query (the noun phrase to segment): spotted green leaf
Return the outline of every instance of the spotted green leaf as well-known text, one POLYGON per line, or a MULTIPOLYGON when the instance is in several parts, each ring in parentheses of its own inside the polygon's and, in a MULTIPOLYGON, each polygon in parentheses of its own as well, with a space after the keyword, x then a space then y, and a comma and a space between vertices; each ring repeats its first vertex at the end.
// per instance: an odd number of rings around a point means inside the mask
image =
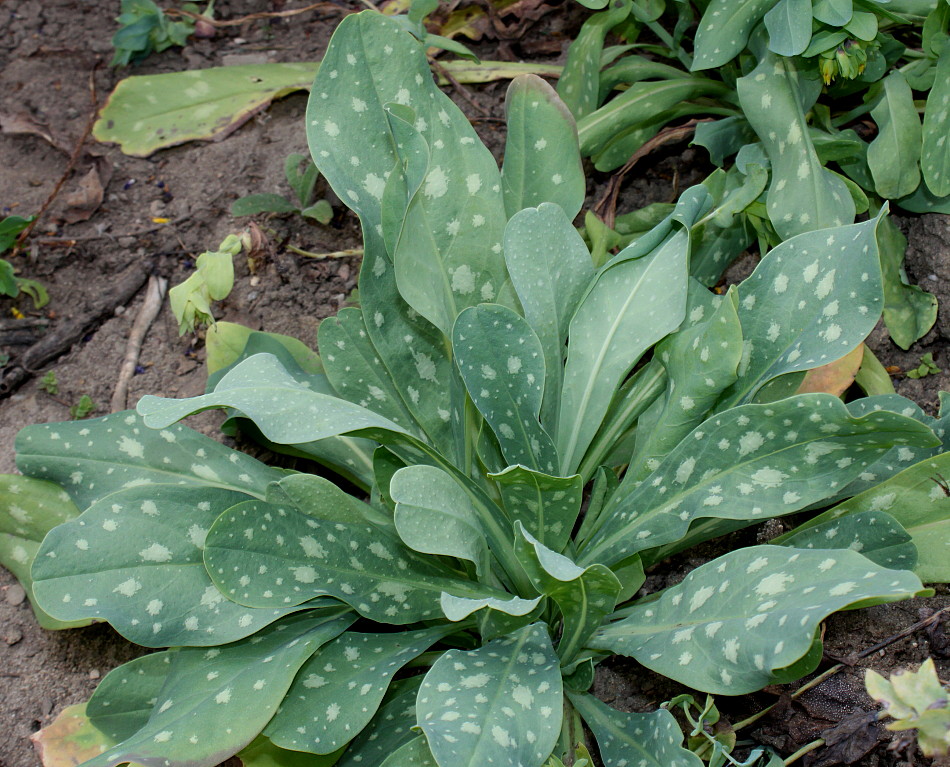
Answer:
POLYGON ((57 620, 40 608, 35 597, 31 567, 41 543, 50 530, 78 516, 80 512, 72 502, 66 492, 57 484, 18 475, 0 475, 0 564, 14 574, 25 590, 37 620, 44 629, 57 629, 85 625, 92 621, 84 620, 65 622, 57 620))
POLYGON ((360 301, 367 321, 366 330, 380 359, 400 392, 403 402, 426 434, 429 442, 448 457, 457 459, 459 436, 452 427, 461 421, 459 400, 464 400, 464 388, 457 380, 452 362, 446 351, 445 337, 427 321, 410 308, 398 292, 393 267, 381 247, 367 244, 359 279, 360 301))
POLYGON ((26 475, 55 482, 65 489, 79 508, 84 508, 110 493, 130 487, 153 484, 180 484, 194 488, 205 487, 225 489, 263 497, 266 485, 281 478, 281 472, 184 426, 176 425, 159 430, 149 429, 135 412, 128 411, 93 420, 28 426, 19 432, 16 440, 17 466, 26 475))
POLYGON ((478 512, 464 490, 449 474, 434 466, 408 466, 397 471, 390 482, 389 495, 396 502, 394 519, 396 530, 405 544, 416 551, 429 554, 452 556, 473 562, 480 577, 486 577, 491 568, 490 553, 478 512))
POLYGON ((384 634, 366 634, 349 631, 323 646, 302 666, 281 707, 264 731, 266 736, 282 748, 328 755, 350 742, 373 718, 395 673, 453 629, 440 627, 421 631, 384 634))
POLYGON ((392 754, 417 737, 411 728, 416 724, 415 703, 422 676, 416 676, 394 682, 390 685, 379 709, 370 721, 353 740, 338 762, 337 767, 379 767, 392 754))
POLYGON ((231 508, 219 517, 206 538, 205 563, 217 586, 232 599, 251 606, 270 607, 300 604, 324 593, 348 603, 361 614, 382 623, 405 624, 440 616, 439 597, 442 591, 479 596, 483 593, 478 587, 456 579, 432 559, 423 557, 371 525, 332 523, 259 502, 247 502, 231 508))
POLYGON ((594 276, 594 269, 586 246, 562 209, 550 203, 543 203, 536 208, 527 208, 513 215, 505 229, 504 250, 507 267, 526 319, 537 335, 543 349, 545 373, 544 397, 542 402, 541 419, 546 429, 553 431, 556 427, 557 410, 562 384, 564 349, 570 321, 584 293, 594 276))
POLYGON ((883 198, 894 199, 911 194, 919 185, 921 176, 918 165, 921 155, 922 129, 910 86, 899 70, 894 70, 883 81, 884 91, 879 102, 871 111, 871 115, 878 127, 878 133, 867 148, 867 162, 874 181, 876 192, 883 198))
POLYGON ((280 748, 263 735, 259 735, 253 742, 234 755, 240 762, 241 767, 332 767, 337 764, 340 755, 339 751, 324 755, 319 755, 280 748))
POLYGON ((568 477, 556 477, 536 472, 521 466, 514 466, 488 476, 497 486, 506 510, 512 521, 520 522, 528 532, 554 551, 564 551, 581 509, 584 482, 579 475, 568 477))
POLYGON ((763 18, 766 12, 775 4, 775 0, 712 0, 706 8, 697 28, 694 41, 693 71, 715 68, 729 62, 744 49, 754 26, 763 18))
POLYGON ((817 95, 810 83, 802 78, 796 68, 795 60, 768 53, 752 72, 737 80, 736 85, 742 109, 768 154, 772 170, 772 179, 767 198, 768 215, 775 229, 784 240, 804 232, 830 227, 838 227, 852 223, 855 215, 855 206, 847 186, 841 178, 822 166, 809 134, 805 114, 817 95))
POLYGON ((902 266, 907 245, 907 239, 890 217, 881 221, 878 231, 878 240, 883 281, 884 297, 883 317, 891 339, 899 346, 905 350, 927 333, 936 321, 937 309, 937 300, 934 295, 913 284, 908 284, 902 266))
MULTIPOLYGON (((531 615, 540 602, 541 598, 527 599, 509 596, 499 597, 471 598, 458 597, 443 592, 441 599, 442 612, 448 620, 455 622, 461 621, 473 614, 484 610, 483 616, 494 613, 509 617, 520 618, 531 615)), ((521 625, 531 621, 522 621, 521 625)))
POLYGON ((380 767, 439 767, 429 748, 425 737, 421 735, 397 748, 385 761, 381 763, 380 767))
POLYGON ((812 38, 812 0, 779 0, 765 15, 764 20, 769 36, 769 50, 783 56, 795 56, 804 52, 812 38))
POLYGON ((807 370, 834 361, 849 352, 869 334, 879 318, 883 301, 879 255, 875 234, 879 218, 847 227, 805 233, 784 242, 769 252, 748 278, 739 285, 739 318, 745 340, 736 382, 724 394, 719 409, 752 399, 764 384, 782 374, 807 370))
POLYGON ((939 55, 933 87, 928 96, 925 108, 923 122, 921 165, 924 181, 930 193, 937 197, 950 197, 950 144, 947 140, 947 126, 950 121, 950 45, 945 43, 939 55))
POLYGON ((440 657, 425 676, 417 700, 417 720, 438 763, 462 767, 490 764, 500 767, 539 767, 552 751, 560 730, 562 715, 562 683, 557 660, 545 625, 536 623, 470 651, 450 650, 440 657))
POLYGON ((855 418, 838 398, 824 394, 804 394, 765 405, 744 405, 716 415, 696 428, 640 484, 623 486, 612 496, 608 512, 601 514, 605 521, 581 554, 580 564, 596 562, 612 565, 638 552, 680 539, 695 519, 704 518, 752 520, 784 515, 816 503, 848 484, 894 444, 929 446, 938 442, 932 431, 916 420, 884 410, 855 418))
POLYGON ((226 598, 212 583, 203 564, 203 549, 207 532, 219 514, 249 496, 228 490, 206 489, 198 495, 193 487, 154 485, 117 492, 91 505, 81 516, 52 530, 41 546, 34 569, 36 595, 41 604, 62 620, 96 619, 108 621, 122 635, 142 646, 157 647, 176 645, 203 646, 223 644, 246 637, 287 613, 287 608, 249 609, 226 598))
POLYGON ((798 549, 853 549, 882 567, 897 570, 915 570, 918 557, 911 535, 889 514, 881 511, 866 511, 846 515, 802 528, 770 541, 798 549))
POLYGON ((643 767, 701 767, 703 763, 698 756, 683 746, 683 735, 673 715, 663 708, 649 713, 629 713, 616 710, 598 700, 591 695, 568 692, 569 699, 594 734, 605 767, 622 767, 635 763, 643 767))
POLYGON ((388 522, 391 529, 391 521, 385 514, 342 490, 328 479, 314 474, 296 473, 287 476, 267 487, 265 499, 267 503, 278 506, 289 504, 302 514, 333 522, 341 522, 345 524, 358 524, 368 522, 386 527, 388 522))
POLYGON ((535 588, 556 602, 561 612, 563 624, 557 650, 562 665, 568 665, 582 648, 584 643, 614 609, 621 587, 620 581, 606 566, 596 564, 583 568, 576 565, 571 559, 548 548, 528 533, 517 521, 514 526, 518 535, 516 546, 520 560, 535 588))
POLYGON ((176 651, 154 653, 137 658, 110 671, 101 681, 86 706, 86 713, 94 726, 112 739, 113 743, 129 738, 141 729, 147 722, 153 710, 158 696, 171 668, 171 663, 176 651))
MULTIPOLYGON (((655 234, 645 236, 619 254, 597 276, 570 322, 568 356, 565 368, 556 441, 562 476, 575 473, 607 410, 614 392, 645 351, 680 325, 685 315, 687 266, 690 236, 687 228, 673 228, 671 221, 655 228, 655 234)), ((681 206, 687 226, 698 217, 702 204, 699 194, 681 206)))
POLYGON ((273 716, 298 670, 314 651, 346 629, 354 618, 338 611, 291 616, 250 638, 218 648, 185 648, 174 653, 166 679, 158 694, 153 711, 143 727, 121 743, 86 763, 86 767, 112 767, 130 761, 141 761, 156 765, 166 759, 197 767, 212 767, 250 743, 273 716))
POLYGON ((803 524, 791 533, 804 532, 815 526, 843 522, 851 516, 883 511, 895 519, 909 533, 918 553, 917 564, 912 569, 925 582, 950 582, 950 496, 945 489, 950 472, 950 454, 944 453, 923 460, 803 524))
POLYGON ((510 309, 499 305, 483 304, 463 311, 458 317, 452 333, 452 342, 457 366, 471 398, 478 409, 491 426, 505 459, 511 465, 520 464, 535 470, 552 474, 558 470, 558 456, 553 442, 538 421, 545 381, 545 360, 540 341, 527 321, 510 309))
POLYGON ((594 111, 599 104, 599 80, 605 39, 610 30, 628 17, 631 4, 630 0, 615 0, 609 9, 591 16, 584 22, 576 38, 569 47, 567 61, 557 86, 557 93, 571 111, 575 118, 579 120, 594 111))
POLYGON ((401 426, 371 411, 333 396, 314 391, 299 382, 271 354, 259 354, 248 358, 230 370, 220 381, 214 391, 196 397, 180 400, 168 399, 147 395, 140 400, 137 408, 149 428, 165 428, 188 415, 208 409, 226 407, 234 408, 253 421, 266 438, 281 444, 297 444, 364 430, 380 430, 402 434, 409 434, 401 426))
POLYGON ((363 311, 354 307, 346 307, 335 316, 323 320, 319 327, 318 343, 322 353, 325 370, 331 384, 340 397, 382 415, 417 437, 423 437, 420 428, 407 408, 393 378, 382 362, 374 345, 368 336, 363 311))
POLYGON ((813 647, 817 626, 828 614, 867 599, 890 601, 911 597, 923 588, 913 573, 882 568, 852 550, 820 551, 768 546, 754 546, 737 550, 693 570, 683 582, 665 591, 658 600, 631 608, 624 618, 603 628, 589 645, 593 648, 631 656, 647 667, 701 691, 729 695, 747 694, 770 684, 780 670, 793 664, 813 647))
POLYGON ((576 123, 569 109, 547 82, 534 75, 525 75, 512 81, 506 96, 507 135, 502 172, 502 186, 507 214, 512 216, 523 209, 547 203, 559 205, 570 221, 579 213, 586 194, 586 185, 578 144, 576 123))
POLYGON ((665 397, 657 399, 638 422, 636 451, 625 474, 627 482, 643 479, 676 444, 704 419, 722 392, 736 380, 742 349, 742 331, 736 309, 737 302, 734 288, 722 299, 713 296, 704 288, 691 282, 687 311, 687 320, 679 331, 669 336, 656 346, 656 353, 667 374, 665 397))

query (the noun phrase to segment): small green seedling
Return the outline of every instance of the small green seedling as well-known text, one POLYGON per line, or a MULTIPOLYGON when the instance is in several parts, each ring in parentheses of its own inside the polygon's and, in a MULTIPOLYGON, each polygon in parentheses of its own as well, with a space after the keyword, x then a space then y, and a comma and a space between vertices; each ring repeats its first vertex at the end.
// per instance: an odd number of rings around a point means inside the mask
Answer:
POLYGON ((950 753, 950 692, 940 684, 933 660, 928 658, 916 672, 898 672, 887 679, 871 669, 866 672, 865 683, 868 694, 884 706, 883 716, 889 716, 896 720, 886 725, 890 731, 918 730, 918 743, 925 756, 933 758, 950 753))
POLYGON ((39 385, 47 394, 54 395, 58 394, 59 390, 59 386, 57 377, 55 371, 50 370, 42 378, 39 385))
MULTIPOLYGON (((123 66, 140 61, 153 52, 160 52, 174 45, 184 46, 188 38, 195 30, 195 21, 187 16, 176 22, 168 18, 162 9, 151 0, 122 0, 121 8, 122 12, 116 19, 121 26, 113 37, 112 42, 115 52, 111 66, 123 66)), ((200 11, 195 3, 185 3, 181 9, 195 13, 200 11)), ((202 15, 210 16, 213 6, 213 0, 208 5, 202 15)))
POLYGON ((194 331, 198 325, 214 324, 214 319, 211 310, 210 302, 222 300, 230 294, 234 282, 233 257, 240 253, 243 248, 248 246, 248 234, 237 235, 231 234, 223 240, 217 251, 206 251, 196 258, 196 271, 184 282, 172 288, 169 292, 169 298, 172 310, 179 323, 180 334, 194 331))
POLYGON ((284 168, 287 181, 293 191, 297 204, 280 195, 271 193, 252 194, 235 200, 231 207, 231 213, 235 216, 249 216, 261 213, 290 214, 295 213, 314 220, 321 224, 328 224, 333 216, 332 208, 326 199, 314 200, 314 189, 319 176, 317 168, 309 158, 299 153, 293 153, 286 158, 284 168))
POLYGON ((912 370, 906 372, 907 377, 917 379, 923 378, 929 375, 940 373, 943 370, 937 366, 933 359, 932 353, 928 353, 922 355, 919 366, 912 370))
POLYGON ((87 417, 95 410, 96 406, 93 400, 87 394, 83 394, 79 399, 76 404, 70 407, 70 415, 73 420, 81 420, 87 417))
MULTIPOLYGON (((4 259, 0 259, 0 295, 16 298, 21 292, 31 297, 36 309, 43 308, 49 301, 49 296, 44 287, 37 281, 16 276, 14 267, 10 262, 4 259)), ((0 221, 0 254, 12 247, 16 241, 17 236, 31 224, 35 217, 8 216, 0 221)))

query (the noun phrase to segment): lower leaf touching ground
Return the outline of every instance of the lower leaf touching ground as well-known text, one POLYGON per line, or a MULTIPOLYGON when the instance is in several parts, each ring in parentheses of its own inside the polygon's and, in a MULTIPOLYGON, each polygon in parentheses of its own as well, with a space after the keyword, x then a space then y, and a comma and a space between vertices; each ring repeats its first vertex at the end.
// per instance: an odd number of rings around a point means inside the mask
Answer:
POLYGON ((813 644, 817 625, 831 613, 867 599, 890 601, 913 597, 923 586, 913 573, 882 568, 853 551, 798 550, 772 546, 755 546, 731 552, 692 571, 683 582, 665 591, 659 600, 630 608, 624 618, 601 629, 589 643, 589 647, 631 656, 647 667, 697 689, 717 694, 738 695, 760 689, 775 679, 775 672, 796 662, 813 644))
MULTIPOLYGON (((86 715, 87 704, 79 704, 65 707, 51 723, 30 736, 44 767, 73 767, 99 755, 114 744, 114 740, 110 739, 94 726, 86 715)), ((130 763, 127 767, 143 767, 138 763, 130 763)))
POLYGON ((615 710, 592 696, 568 691, 568 697, 596 738, 605 767, 624 767, 635 764, 641 767, 702 767, 703 763, 701 759, 682 745, 683 734, 671 712, 662 709, 648 713, 628 713, 615 710))
POLYGON ((319 754, 329 754, 344 746, 369 723, 379 706, 394 674, 438 640, 456 629, 451 625, 421 631, 385 634, 365 634, 347 632, 321 648, 302 667, 284 702, 264 732, 277 746, 319 754))
POLYGON ((91 505, 80 517, 51 531, 40 550, 34 569, 38 599, 64 621, 91 618, 108 621, 125 637, 143 646, 160 647, 177 645, 200 646, 224 644, 250 635, 288 612, 288 607, 248 608, 227 598, 213 584, 203 563, 205 536, 219 514, 249 497, 229 490, 206 489, 197 503, 195 488, 170 485, 148 485, 114 493, 91 505))
POLYGON ((211 767, 250 743, 273 716, 298 670, 316 649, 346 629, 355 617, 339 608, 289 617, 249 639, 212 649, 186 648, 176 653, 148 721, 136 734, 87 763, 83 767, 110 767, 137 760, 150 765, 166 764, 166 760, 186 767, 211 767))
POLYGON ((417 701, 418 722, 439 764, 460 767, 539 765, 551 753, 560 731, 563 697, 560 671, 547 629, 543 624, 535 623, 469 652, 450 650, 437 660, 425 677, 417 701))
POLYGON ((169 651, 149 654, 133 660, 109 672, 99 684, 86 706, 86 713, 95 727, 116 742, 132 736, 147 723, 170 670, 175 651, 169 651))

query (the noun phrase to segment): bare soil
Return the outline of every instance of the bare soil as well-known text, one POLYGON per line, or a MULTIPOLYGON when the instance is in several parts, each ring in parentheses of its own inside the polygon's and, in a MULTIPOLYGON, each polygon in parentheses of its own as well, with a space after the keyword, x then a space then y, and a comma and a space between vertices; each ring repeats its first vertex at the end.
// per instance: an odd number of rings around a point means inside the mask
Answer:
MULTIPOLYGON (((52 301, 38 313, 27 298, 0 298, 0 318, 10 318, 13 308, 47 323, 30 337, 0 348, 16 363, 35 341, 85 317, 114 292, 121 276, 157 274, 176 284, 187 277, 196 257, 248 223, 231 217, 228 206, 237 197, 256 192, 290 193, 283 181, 283 160, 290 152, 307 152, 303 128, 305 95, 291 96, 271 106, 221 142, 180 146, 143 159, 124 156, 115 148, 81 140, 91 114, 122 76, 222 65, 248 54, 262 61, 318 61, 341 14, 331 10, 223 29, 213 38, 154 55, 134 70, 116 71, 108 67, 118 3, 92 4, 78 0, 28 0, 0 5, 0 215, 37 213, 65 173, 64 186, 40 221, 28 250, 14 261, 22 275, 42 281, 52 301), (88 220, 69 224, 69 197, 93 168, 104 182, 105 198, 88 220), (34 125, 34 133, 10 132, 27 123, 34 125), (66 174, 71 156, 81 144, 73 170, 66 174)), ((731 723, 778 701, 772 713, 739 735, 789 754, 819 736, 838 744, 814 751, 806 765, 852 764, 871 767, 927 764, 911 744, 895 739, 873 721, 874 706, 863 693, 861 669, 869 666, 885 673, 935 657, 943 679, 950 679, 950 628, 939 620, 875 652, 793 702, 786 688, 719 702, 731 723)), ((28 738, 68 705, 86 700, 104 673, 142 652, 104 625, 58 633, 40 630, 13 577, 0 567, 0 767, 36 767, 39 763, 28 738)), ((261 221, 271 242, 267 256, 251 268, 239 258, 234 292, 218 309, 219 318, 297 337, 314 346, 319 320, 336 312, 356 285, 359 258, 316 260, 293 254, 286 245, 317 253, 360 247, 358 222, 326 189, 337 215, 329 227, 311 226, 298 217, 261 221)), ((76 344, 0 400, 0 472, 14 472, 13 439, 26 424, 69 419, 69 408, 85 393, 97 404, 93 416, 106 414, 132 324, 144 297, 141 289, 102 318, 91 318, 76 344), (42 375, 53 370, 60 389, 53 397, 39 386, 42 375)), ((186 397, 204 390, 202 338, 181 337, 167 308, 148 332, 130 388, 128 405, 147 393, 186 397)), ((585 15, 571 1, 505 21, 477 47, 483 57, 558 61, 585 15)), ((835 616, 826 623, 826 666, 892 638, 950 602, 946 587, 934 597, 835 616)), ((617 211, 675 198, 676 190, 701 179, 709 170, 702 153, 679 145, 646 159, 625 184, 617 211)), ((906 272, 950 308, 950 216, 923 216, 898 220, 910 240, 906 272)), ((600 669, 595 690, 605 700, 625 710, 645 710, 677 693, 675 686, 627 660, 616 659, 600 669)), ((944 310, 934 330, 906 353, 895 347, 881 326, 869 341, 884 364, 911 370, 928 351, 941 368, 950 369, 950 314, 944 310)), ((503 144, 502 83, 451 92, 496 155, 503 144)), ((938 390, 950 390, 950 371, 918 380, 896 377, 897 390, 935 413, 938 390)), ((219 0, 215 11, 220 19, 285 8, 284 0, 219 0)), ((602 194, 609 177, 592 172, 589 190, 592 201, 602 194)), ((207 414, 195 425, 215 434, 216 417, 207 414)), ((360 3, 339 3, 342 10, 356 10, 360 3)))

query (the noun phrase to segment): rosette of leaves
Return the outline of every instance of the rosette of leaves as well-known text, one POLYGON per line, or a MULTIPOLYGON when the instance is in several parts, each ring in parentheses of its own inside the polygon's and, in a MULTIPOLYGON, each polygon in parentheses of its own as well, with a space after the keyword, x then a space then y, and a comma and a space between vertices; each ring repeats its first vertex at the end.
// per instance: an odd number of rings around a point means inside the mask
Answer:
MULTIPOLYGON (((950 92, 950 4, 943 1, 886 4, 861 0, 715 0, 699 3, 652 0, 616 0, 586 21, 572 44, 558 90, 577 120, 582 152, 603 172, 619 168, 671 124, 681 125, 687 118, 699 119, 693 142, 706 148, 713 163, 727 171, 726 187, 740 195, 730 215, 708 223, 700 253, 707 264, 702 279, 712 285, 733 258, 758 239, 762 251, 796 234, 852 223, 857 216, 889 199, 910 212, 950 212, 950 154, 947 147, 947 103, 950 92), (618 35, 620 45, 606 45, 609 34, 618 35)), ((907 285, 901 270, 904 243, 896 229, 882 239, 886 300, 885 320, 894 340, 904 349, 924 335, 936 319, 936 299, 916 286, 907 285)))
MULTIPOLYGON (((185 17, 177 21, 171 20, 153 0, 121 0, 121 14, 116 19, 120 26, 112 38, 112 44, 115 50, 111 66, 123 66, 140 61, 153 52, 160 52, 172 46, 184 46, 195 28, 195 20, 185 17)), ((194 3, 184 3, 181 8, 192 13, 199 13, 199 6, 194 3)), ((210 15, 213 7, 213 0, 210 0, 202 15, 210 15)))
POLYGON ((314 190, 320 174, 310 158, 298 153, 292 153, 286 158, 284 166, 286 180, 296 199, 296 204, 282 195, 271 193, 256 193, 239 198, 232 203, 231 212, 233 216, 249 216, 261 213, 271 213, 282 214, 295 213, 323 224, 329 223, 333 215, 331 205, 326 199, 314 200, 314 190))
POLYGON ((506 161, 500 170, 464 116, 430 78, 423 44, 389 16, 368 12, 347 17, 334 35, 313 89, 307 116, 308 140, 320 173, 361 218, 366 249, 360 277, 361 308, 347 308, 319 326, 320 363, 287 340, 252 332, 241 351, 214 354, 221 363, 204 395, 182 400, 145 396, 136 410, 88 422, 27 427, 17 438, 18 467, 47 497, 60 485, 76 505, 66 522, 28 501, 31 489, 22 483, 5 531, 31 568, 31 595, 53 620, 106 620, 133 642, 166 649, 110 672, 85 709, 106 747, 86 767, 135 764, 212 766, 234 753, 250 763, 261 753, 279 763, 303 752, 312 765, 542 766, 587 759, 584 723, 597 740, 603 764, 699 765, 668 710, 629 714, 608 707, 589 693, 597 662, 618 653, 701 691, 735 695, 798 678, 821 659, 820 622, 835 610, 919 594, 914 543, 892 514, 876 509, 876 524, 851 525, 848 536, 816 535, 801 544, 728 549, 661 593, 637 600, 645 565, 723 533, 851 495, 941 451, 942 426, 893 398, 845 404, 832 395, 806 394, 774 399, 775 381, 842 358, 873 329, 883 303, 876 233, 883 219, 802 234, 771 250, 747 280, 718 297, 689 275, 695 227, 717 211, 705 186, 688 189, 667 217, 598 269, 571 223, 585 197, 574 120, 551 88, 538 78, 516 79, 508 92, 506 161), (188 429, 177 421, 209 407, 228 409, 229 423, 272 448, 320 462, 368 492, 354 495, 321 475, 276 469, 188 429))

